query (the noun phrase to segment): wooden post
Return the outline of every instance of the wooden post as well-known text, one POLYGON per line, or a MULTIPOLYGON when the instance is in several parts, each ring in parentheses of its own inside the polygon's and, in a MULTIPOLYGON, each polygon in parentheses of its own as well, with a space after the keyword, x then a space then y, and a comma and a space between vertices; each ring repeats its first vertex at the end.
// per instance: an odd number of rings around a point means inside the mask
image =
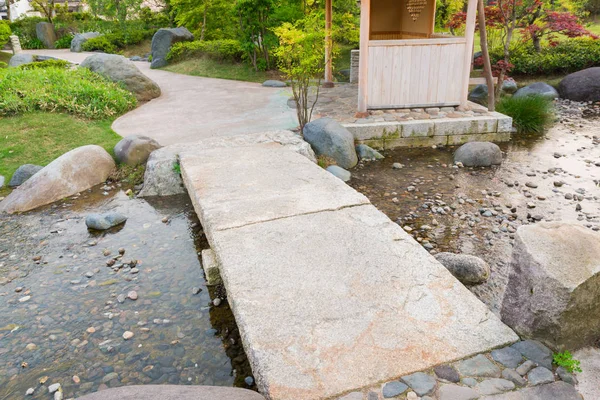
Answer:
POLYGON ((332 61, 332 49, 333 45, 332 40, 332 0, 326 0, 325 7, 326 22, 325 31, 325 75, 324 80, 323 87, 330 88, 334 86, 333 82, 332 61))
POLYGON ((368 87, 368 64, 369 50, 370 28, 370 0, 361 0, 360 31, 359 77, 358 78, 359 83, 358 90, 358 116, 363 116, 367 113, 368 99, 367 95, 368 87))
POLYGON ((484 65, 484 72, 488 89, 488 105, 487 107, 489 111, 495 111, 495 93, 493 76, 491 68, 491 62, 488 49, 487 40, 487 33, 485 23, 485 8, 483 0, 478 0, 478 20, 480 36, 480 42, 484 65))
POLYGON ((463 88, 461 96, 461 108, 466 110, 468 103, 468 95, 469 83, 473 54, 473 50, 475 27, 476 13, 478 0, 469 0, 468 5, 466 21, 465 38, 466 42, 465 47, 463 69, 464 73, 463 84, 463 88))

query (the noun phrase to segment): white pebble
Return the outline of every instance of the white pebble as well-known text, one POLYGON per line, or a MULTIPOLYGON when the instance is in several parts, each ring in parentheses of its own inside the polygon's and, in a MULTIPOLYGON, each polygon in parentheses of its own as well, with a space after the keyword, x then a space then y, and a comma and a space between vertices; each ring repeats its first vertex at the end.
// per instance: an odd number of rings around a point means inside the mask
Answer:
POLYGON ((48 388, 49 393, 51 394, 56 392, 60 389, 61 385, 60 383, 57 383, 50 385, 48 388))
POLYGON ((33 388, 29 388, 28 390, 27 388, 26 395, 33 395, 35 391, 35 389, 33 388))

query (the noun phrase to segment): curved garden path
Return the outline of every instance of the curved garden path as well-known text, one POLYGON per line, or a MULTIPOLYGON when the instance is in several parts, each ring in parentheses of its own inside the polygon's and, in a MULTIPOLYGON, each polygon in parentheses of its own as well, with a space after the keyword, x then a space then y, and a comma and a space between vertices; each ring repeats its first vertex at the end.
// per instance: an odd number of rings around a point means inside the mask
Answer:
MULTIPOLYGON (((285 89, 267 88, 257 83, 189 76, 161 70, 151 70, 148 62, 135 62, 136 66, 146 75, 157 83, 163 92, 161 96, 118 118, 111 127, 121 136, 136 134, 145 135, 153 138, 163 145, 179 143, 193 142, 210 137, 223 137, 246 133, 254 133, 263 131, 294 128, 297 124, 294 110, 288 107, 286 103, 291 94, 285 89)), ((92 53, 72 53, 68 50, 32 50, 27 52, 34 54, 51 56, 64 59, 74 63, 80 63, 92 53)))

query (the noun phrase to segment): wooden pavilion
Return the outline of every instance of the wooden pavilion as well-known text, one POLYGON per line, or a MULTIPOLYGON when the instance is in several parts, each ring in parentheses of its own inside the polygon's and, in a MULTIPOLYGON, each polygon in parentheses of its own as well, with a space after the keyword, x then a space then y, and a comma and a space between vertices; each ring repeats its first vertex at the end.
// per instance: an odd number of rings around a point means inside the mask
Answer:
MULTIPOLYGON (((369 109, 384 109, 459 106, 466 107, 472 58, 476 14, 478 0, 468 0, 468 6, 465 37, 458 37, 434 33, 435 23, 436 0, 361 0, 358 112, 365 113, 369 109)), ((326 68, 325 83, 331 82, 330 38, 327 42, 326 68)), ((331 27, 331 0, 326 0, 326 26, 331 27)))

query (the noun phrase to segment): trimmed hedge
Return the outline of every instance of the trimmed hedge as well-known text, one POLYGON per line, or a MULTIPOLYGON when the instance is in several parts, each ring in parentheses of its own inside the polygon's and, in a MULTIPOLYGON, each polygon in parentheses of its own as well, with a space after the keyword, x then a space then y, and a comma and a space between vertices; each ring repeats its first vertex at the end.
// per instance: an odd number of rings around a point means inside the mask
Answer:
POLYGON ((134 107, 137 102, 133 95, 118 85, 84 68, 72 70, 54 67, 32 69, 10 68, 0 70, 0 115, 6 116, 35 111, 63 112, 91 119, 101 119, 122 114, 134 107))
POLYGON ((83 51, 101 51, 107 53, 117 53, 119 50, 131 45, 136 45, 147 39, 151 39, 155 32, 156 31, 151 29, 147 30, 134 29, 121 33, 110 33, 94 38, 87 40, 82 46, 83 51))
MULTIPOLYGON (((544 47, 540 53, 535 52, 532 47, 525 47, 511 51, 511 63, 515 66, 510 73, 514 75, 542 75, 567 74, 591 67, 600 66, 600 40, 589 38, 576 38, 564 40, 554 47, 544 47)), ((495 50, 491 55, 494 61, 502 59, 501 53, 495 50)))
POLYGON ((225 40, 203 41, 179 42, 174 44, 167 56, 167 60, 172 61, 179 61, 190 58, 208 57, 220 61, 242 61, 245 54, 239 41, 230 39, 223 39, 225 40))

